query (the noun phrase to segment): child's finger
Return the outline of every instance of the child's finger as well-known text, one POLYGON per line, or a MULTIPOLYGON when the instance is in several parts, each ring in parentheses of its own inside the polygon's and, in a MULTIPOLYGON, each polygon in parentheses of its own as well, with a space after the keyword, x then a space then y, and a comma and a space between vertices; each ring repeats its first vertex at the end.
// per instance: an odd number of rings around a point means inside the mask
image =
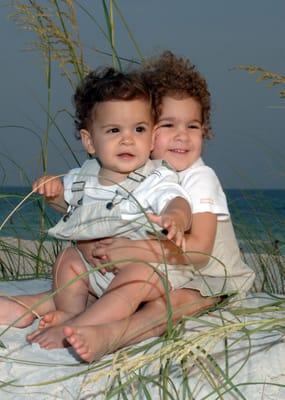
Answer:
POLYGON ((182 244, 181 248, 182 246, 182 251, 185 252, 186 250, 186 240, 184 234, 183 237, 182 244))
POLYGON ((174 238, 177 234, 177 228, 176 224, 172 223, 173 224, 166 224, 162 225, 168 230, 167 238, 170 240, 174 239, 174 238))
POLYGON ((96 257, 104 261, 108 260, 107 259, 106 251, 106 247, 100 246, 101 247, 96 247, 94 248, 92 253, 94 257, 96 257))
POLYGON ((100 266, 99 272, 100 271, 104 276, 109 270, 107 267, 103 267, 104 263, 108 262, 109 261, 107 256, 105 255, 106 256, 101 256, 99 262, 98 266, 100 266))
POLYGON ((159 225, 162 226, 162 217, 155 214, 148 213, 147 216, 150 221, 159 225))
POLYGON ((40 194, 43 194, 43 185, 42 187, 41 182, 42 181, 38 180, 34 182, 32 188, 33 186, 33 190, 40 194))
POLYGON ((101 245, 108 245, 112 244, 114 239, 112 237, 108 237, 103 239, 98 240, 100 246, 101 245))
POLYGON ((61 191, 61 185, 57 182, 50 182, 50 183, 45 185, 46 191, 46 196, 49 197, 55 197, 59 195, 61 191))
POLYGON ((33 192, 34 191, 37 190, 37 182, 35 182, 37 181, 33 182, 32 187, 33 192))
POLYGON ((184 236, 183 232, 179 231, 176 234, 176 242, 175 242, 178 247, 182 247, 183 246, 184 236))

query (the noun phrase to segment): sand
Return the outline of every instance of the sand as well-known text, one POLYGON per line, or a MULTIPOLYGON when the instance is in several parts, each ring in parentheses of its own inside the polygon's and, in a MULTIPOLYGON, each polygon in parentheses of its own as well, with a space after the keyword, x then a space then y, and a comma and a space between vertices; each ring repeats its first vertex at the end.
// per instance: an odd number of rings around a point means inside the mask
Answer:
MULTIPOLYGON (((37 327, 36 321, 32 326, 24 329, 0 327, 0 332, 7 331, 0 337, 7 349, 0 349, 1 365, 1 381, 4 385, 0 389, 0 399, 65 399, 69 400, 94 398, 99 399, 106 399, 106 390, 110 389, 112 381, 106 377, 111 368, 110 364, 115 361, 119 354, 109 355, 102 360, 108 364, 104 369, 101 362, 90 366, 79 361, 70 349, 44 350, 35 344, 29 345, 25 339, 26 334, 37 327), (79 372, 86 375, 71 377, 79 372), (104 376, 99 376, 105 368, 104 376)), ((270 333, 266 332, 251 335, 251 351, 249 356, 249 341, 245 339, 234 343, 234 339, 241 336, 237 333, 230 335, 229 342, 232 342, 228 360, 229 366, 229 373, 235 385, 239 384, 239 389, 247 399, 280 399, 285 398, 285 348, 281 332, 272 329, 270 333), (284 387, 269 385, 271 383, 284 385, 284 387), (259 382, 262 384, 246 385, 252 382, 259 382)), ((0 282, 0 290, 6 294, 27 293, 48 289, 51 285, 49 280, 30 280, 19 282, 0 282)), ((197 368, 189 363, 189 384, 195 395, 195 399, 202 399, 213 391, 197 368)), ((196 322, 187 321, 185 338, 205 330, 205 321, 217 324, 220 319, 218 311, 208 315, 201 316, 196 322)), ((224 342, 218 338, 210 348, 211 354, 221 368, 225 369, 225 358, 223 354, 224 342)), ((265 294, 260 293, 254 297, 250 296, 243 302, 243 306, 255 307, 263 305, 275 299, 265 294)), ((178 392, 181 388, 182 375, 179 364, 174 362, 172 367, 171 376, 178 392)), ((158 374, 160 365, 159 361, 154 361, 141 371, 145 376, 158 374)), ((133 390, 135 398, 142 399, 146 398, 140 392, 140 386, 128 386, 129 398, 133 390)), ((149 383, 149 389, 152 395, 152 400, 161 398, 157 387, 149 383)), ((269 314, 261 313, 259 318, 285 317, 285 313, 272 312, 269 314)), ((230 311, 224 310, 223 315, 224 319, 237 322, 237 318, 232 315, 230 311)), ((159 351, 161 346, 157 345, 149 350, 149 355, 159 351)), ((234 399, 234 392, 230 391, 224 398, 229 399, 234 399)), ((149 340, 142 344, 148 344, 153 341, 149 340)), ((244 321, 252 317, 240 318, 244 321)), ((126 361, 118 367, 126 366, 126 361)), ((208 398, 213 399, 218 396, 214 395, 208 398)), ((139 365, 135 358, 134 365, 139 365)), ((164 345, 161 350, 165 349, 164 345)))
MULTIPOLYGON (((102 361, 90 365, 81 363, 71 349, 43 350, 36 344, 30 345, 25 341, 26 334, 37 327, 37 320, 33 325, 24 329, 0 326, 1 340, 7 348, 0 348, 1 370, 0 399, 52 399, 69 400, 80 399, 85 400, 93 398, 100 400, 106 399, 108 391, 118 383, 112 379, 112 370, 123 370, 133 360, 133 370, 137 371, 141 357, 153 357, 154 361, 148 361, 147 365, 139 370, 144 377, 158 375, 162 364, 168 359, 162 355, 173 342, 153 345, 153 339, 131 348, 139 349, 141 345, 148 345, 150 348, 128 358, 126 349, 104 357, 102 361), (122 356, 123 362, 119 361, 122 356)), ((263 332, 251 333, 249 342, 248 336, 240 332, 229 333, 228 342, 230 346, 226 362, 224 348, 224 340, 219 336, 214 340, 207 339, 200 347, 176 342, 176 352, 171 354, 171 378, 179 399, 183 399, 182 384, 183 377, 179 362, 175 360, 179 350, 185 353, 190 351, 206 364, 216 385, 220 385, 220 395, 225 399, 243 398, 230 385, 224 386, 220 378, 215 377, 217 366, 227 373, 232 383, 246 399, 285 399, 285 357, 284 334, 282 330, 268 328, 263 332), (210 358, 200 351, 202 347, 211 354, 210 358), (217 364, 213 363, 213 358, 217 364)), ((184 338, 203 338, 202 332, 208 331, 214 326, 220 326, 222 320, 233 325, 239 322, 245 322, 274 318, 285 318, 285 312, 273 309, 268 312, 263 311, 244 317, 232 314, 231 305, 223 311, 217 311, 201 316, 195 321, 187 321, 185 325, 186 332, 184 338)), ((190 357, 187 366, 188 383, 195 400, 210 399, 218 399, 217 395, 190 357)), ((38 279, 34 280, 0 282, 0 292, 8 295, 39 292, 50 288, 52 282, 47 279, 38 279)), ((253 308, 274 302, 276 299, 264 293, 249 294, 240 305, 253 308)), ((142 386, 135 382, 126 386, 127 398, 145 399, 146 395, 142 390, 142 386)), ((153 400, 162 398, 158 386, 150 382, 147 386, 153 400)), ((13 243, 29 251, 38 251, 38 244, 24 241, 13 243)), ((20 268, 26 268, 28 272, 32 262, 13 254, 20 268)), ((54 257, 52 247, 42 253, 48 262, 54 257)), ((2 249, 0 256, 3 262, 7 262, 8 253, 2 249)), ((122 375, 122 381, 133 375, 122 375)), ((170 385, 168 389, 174 394, 174 388, 170 385)), ((254 329, 253 324, 247 329, 254 329)), ((114 395, 114 400, 119 397, 114 395)))
POLYGON ((40 275, 49 275, 56 256, 60 249, 64 247, 64 243, 58 243, 55 241, 47 241, 41 242, 34 240, 28 240, 11 237, 0 237, 0 263, 1 269, 0 274, 0 278, 9 278, 13 277, 17 278, 18 275, 34 275, 35 269, 37 270, 40 275))

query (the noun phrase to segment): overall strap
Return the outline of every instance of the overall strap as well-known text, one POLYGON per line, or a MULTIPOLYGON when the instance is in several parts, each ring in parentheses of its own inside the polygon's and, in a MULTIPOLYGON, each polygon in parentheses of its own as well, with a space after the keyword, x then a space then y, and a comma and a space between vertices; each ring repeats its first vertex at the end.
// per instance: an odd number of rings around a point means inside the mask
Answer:
POLYGON ((170 168, 167 163, 166 163, 162 160, 151 160, 149 159, 144 166, 143 166, 132 172, 128 175, 124 181, 118 184, 118 191, 122 194, 121 192, 129 193, 136 189, 136 187, 140 184, 149 176, 153 173, 161 174, 160 173, 159 171, 155 171, 158 167, 163 166, 170 168))
MULTIPOLYGON (((131 193, 150 175, 155 172, 155 173, 160 174, 160 171, 155 171, 158 167, 163 166, 170 168, 167 163, 161 160, 148 160, 145 165, 132 172, 127 176, 125 180, 117 184, 116 196, 120 196, 122 198, 128 198, 131 193)), ((80 169, 72 186, 71 190, 73 195, 70 201, 70 205, 72 209, 82 205, 84 193, 85 186, 87 177, 93 176, 98 177, 100 168, 100 164, 96 158, 90 160, 86 160, 80 169)))
POLYGON ((87 177, 93 176, 97 177, 100 169, 99 161, 95 158, 90 160, 86 160, 81 167, 78 173, 76 176, 71 188, 71 191, 73 195, 70 201, 70 206, 75 207, 80 206, 82 203, 84 194, 84 190, 86 183, 87 177))
POLYGON ((110 210, 115 206, 121 203, 121 201, 130 199, 134 190, 148 177, 152 174, 156 174, 161 177, 161 172, 157 168, 163 165, 164 161, 160 160, 148 160, 145 165, 130 173, 123 182, 117 184, 117 188, 115 192, 114 198, 106 204, 106 208, 110 210))

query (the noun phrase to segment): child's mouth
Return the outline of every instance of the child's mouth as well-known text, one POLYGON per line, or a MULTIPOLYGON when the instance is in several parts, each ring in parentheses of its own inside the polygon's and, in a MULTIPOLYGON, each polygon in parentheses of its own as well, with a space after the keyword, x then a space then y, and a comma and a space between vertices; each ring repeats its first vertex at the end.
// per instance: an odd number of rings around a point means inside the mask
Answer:
POLYGON ((178 154, 185 154, 189 152, 189 150, 183 149, 169 149, 170 152, 178 154))
POLYGON ((134 156, 133 154, 129 153, 121 153, 117 155, 119 156, 118 157, 121 159, 128 160, 133 158, 134 156))

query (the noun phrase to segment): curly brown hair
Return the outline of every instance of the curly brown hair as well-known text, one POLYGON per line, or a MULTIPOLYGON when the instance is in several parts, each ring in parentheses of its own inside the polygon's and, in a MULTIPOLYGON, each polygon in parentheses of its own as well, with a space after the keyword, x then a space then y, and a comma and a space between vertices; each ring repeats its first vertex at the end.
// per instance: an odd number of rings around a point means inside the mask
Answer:
POLYGON ((142 68, 142 75, 148 85, 153 93, 153 106, 154 104, 156 118, 158 118, 161 112, 161 108, 163 97, 167 96, 179 98, 190 97, 194 98, 201 105, 202 115, 202 120, 204 127, 204 138, 210 139, 213 136, 211 131, 210 118, 211 105, 210 100, 210 94, 206 81, 190 61, 190 60, 178 57, 170 51, 165 51, 160 56, 149 59, 142 68))
POLYGON ((78 86, 73 97, 73 101, 75 108, 75 125, 77 129, 76 136, 80 140, 80 130, 90 128, 94 114, 93 112, 97 104, 102 102, 114 100, 123 100, 128 101, 138 99, 143 99, 150 103, 151 112, 153 113, 152 106, 152 95, 149 87, 145 82, 141 75, 135 72, 136 71, 124 72, 118 71, 110 67, 102 68, 89 72, 78 86))

